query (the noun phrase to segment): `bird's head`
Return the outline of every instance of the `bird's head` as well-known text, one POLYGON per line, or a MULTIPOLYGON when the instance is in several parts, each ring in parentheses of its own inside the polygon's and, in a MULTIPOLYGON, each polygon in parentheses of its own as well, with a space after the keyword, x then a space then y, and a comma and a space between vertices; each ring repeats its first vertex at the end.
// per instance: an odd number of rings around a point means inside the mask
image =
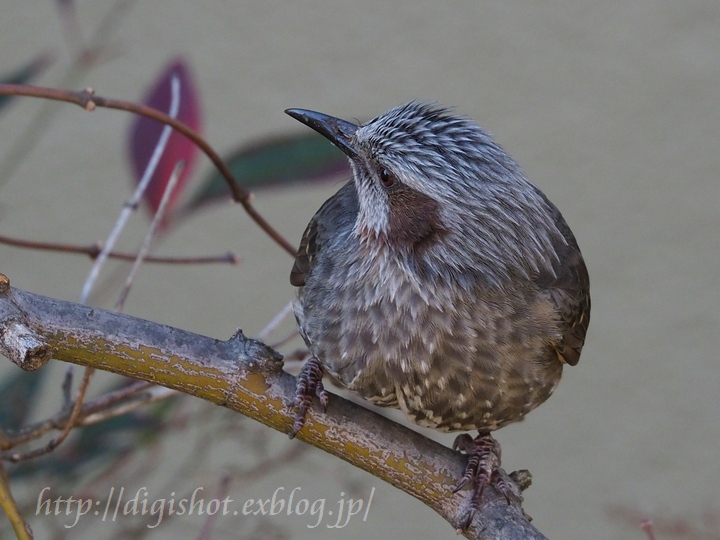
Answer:
POLYGON ((351 164, 358 197, 359 209, 354 231, 364 243, 390 249, 399 255, 422 260, 433 269, 453 273, 476 272, 495 285, 514 275, 523 274, 527 277, 548 270, 552 273, 552 261, 556 256, 553 246, 563 235, 557 230, 552 206, 536 187, 529 182, 513 159, 481 128, 472 121, 445 108, 422 102, 413 101, 392 109, 366 123, 359 125, 321 113, 299 109, 288 109, 286 113, 322 134, 347 155, 351 164))

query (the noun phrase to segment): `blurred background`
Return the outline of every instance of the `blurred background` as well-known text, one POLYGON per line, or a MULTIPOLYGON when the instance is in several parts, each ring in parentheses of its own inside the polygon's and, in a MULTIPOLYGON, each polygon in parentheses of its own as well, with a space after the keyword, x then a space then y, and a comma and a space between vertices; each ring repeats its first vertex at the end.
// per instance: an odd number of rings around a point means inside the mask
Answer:
MULTIPOLYGON (((193 76, 206 139, 223 154, 284 134, 301 134, 305 128, 282 113, 286 107, 310 108, 349 119, 367 119, 410 99, 434 100, 454 107, 489 130, 563 213, 578 239, 590 272, 593 308, 587 343, 579 366, 568 369, 554 396, 524 421, 497 432, 506 470, 528 468, 534 476, 523 507, 548 538, 643 539, 640 519, 652 518, 659 538, 720 538, 720 391, 719 335, 720 209, 720 5, 716 0, 599 2, 372 2, 129 2, 88 0, 72 2, 4 2, 0 18, 0 77, 43 57, 47 63, 30 82, 46 86, 93 87, 98 95, 141 101, 172 59, 181 58, 193 76), (99 57, 81 53, 81 47, 100 43, 99 57)), ((342 497, 365 498, 376 488, 366 522, 357 517, 339 532, 306 516, 215 516, 213 538, 454 538, 451 527, 417 501, 335 458, 222 410, 185 397, 163 420, 166 436, 140 448, 145 469, 113 451, 133 438, 104 437, 112 470, 75 459, 39 478, 40 463, 30 462, 22 473, 8 464, 13 490, 38 537, 110 538, 134 528, 148 538, 197 538, 208 520, 178 516, 148 530, 149 518, 109 522, 87 515, 76 529, 65 529, 66 516, 34 516, 39 490, 48 485, 63 495, 106 497, 109 485, 133 493, 145 485, 152 500, 204 486, 206 494, 228 493, 235 501, 271 497, 276 487, 299 488, 310 501, 326 497, 329 509, 342 497)), ((133 117, 104 109, 89 114, 74 106, 18 97, 0 111, 0 234, 18 238, 85 245, 105 240, 134 183, 126 143, 133 117)), ((264 234, 237 205, 226 203, 203 206, 161 239, 157 254, 193 256, 234 252, 242 259, 239 265, 143 266, 128 300, 127 313, 225 340, 239 327, 253 337, 292 299, 288 275, 293 260, 264 234)), ((76 302, 91 263, 86 257, 0 246, 0 269, 15 287, 76 302)), ((295 245, 320 204, 343 184, 343 175, 330 180, 254 190, 256 208, 295 245)), ((53 363, 34 397, 33 421, 56 413, 65 366, 53 363)), ((108 265, 90 303, 110 308, 128 265, 108 265)), ((147 213, 139 213, 121 238, 121 249, 136 250, 147 224, 147 213)), ((200 157, 188 182, 190 193, 213 171, 208 159, 200 157)), ((0 362, 0 379, 19 371, 7 362, 0 362)), ((454 437, 426 433, 449 446, 454 437)), ((101 376, 90 393, 112 382, 101 376)), ((289 353, 302 345, 298 339, 281 350, 289 353)), ((12 535, 0 517, 0 536, 12 535)), ((276 335, 293 328, 289 319, 276 335)))

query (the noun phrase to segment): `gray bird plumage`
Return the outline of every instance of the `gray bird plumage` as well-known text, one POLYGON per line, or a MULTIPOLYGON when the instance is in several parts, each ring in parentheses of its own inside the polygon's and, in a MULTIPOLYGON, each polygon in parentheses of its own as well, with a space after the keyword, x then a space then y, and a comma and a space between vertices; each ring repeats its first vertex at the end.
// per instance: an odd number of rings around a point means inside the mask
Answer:
POLYGON ((519 420, 550 396, 560 379, 563 365, 578 363, 591 313, 587 270, 574 237, 557 208, 525 176, 513 159, 482 129, 468 119, 429 103, 411 102, 395 108, 360 126, 318 113, 294 109, 286 112, 325 135, 349 156, 354 177, 321 207, 304 232, 290 281, 299 288, 294 310, 305 342, 320 365, 351 390, 377 405, 399 407, 417 424, 445 431, 479 430, 482 435, 519 420))

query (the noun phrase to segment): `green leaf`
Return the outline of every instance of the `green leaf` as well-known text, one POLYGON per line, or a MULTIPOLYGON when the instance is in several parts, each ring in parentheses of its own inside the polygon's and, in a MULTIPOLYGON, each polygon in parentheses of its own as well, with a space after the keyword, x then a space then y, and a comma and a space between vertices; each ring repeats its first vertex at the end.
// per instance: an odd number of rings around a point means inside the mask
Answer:
MULTIPOLYGON (((301 182, 316 181, 332 178, 340 174, 349 174, 349 166, 346 157, 326 139, 315 133, 305 133, 296 135, 281 135, 238 149, 225 159, 233 175, 242 187, 250 191, 273 186, 286 186, 301 182)), ((185 208, 185 213, 192 211, 210 202, 229 199, 230 191, 225 181, 216 169, 206 179, 185 208)))

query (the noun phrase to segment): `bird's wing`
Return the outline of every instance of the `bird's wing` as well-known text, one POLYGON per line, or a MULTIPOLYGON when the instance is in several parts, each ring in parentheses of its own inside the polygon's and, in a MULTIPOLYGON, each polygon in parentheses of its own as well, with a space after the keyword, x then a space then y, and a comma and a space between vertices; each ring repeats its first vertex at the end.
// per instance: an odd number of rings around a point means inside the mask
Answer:
POLYGON ((317 213, 310 221, 303 234, 290 275, 290 283, 294 286, 299 287, 303 286, 312 266, 312 262, 318 248, 317 241, 317 231, 318 227, 317 220, 317 213))
POLYGON ((554 279, 545 285, 547 293, 557 312, 560 319, 563 334, 562 339, 556 347, 557 354, 566 364, 574 365, 578 363, 587 332, 590 316, 590 308, 589 279, 585 264, 579 251, 575 251, 565 261, 565 271, 554 279))
POLYGON ((588 271, 574 236, 558 209, 541 193, 546 202, 550 207, 556 226, 564 238, 564 242, 557 241, 555 246, 557 258, 553 265, 554 276, 544 275, 539 276, 536 282, 549 298, 559 317, 563 339, 555 346, 559 359, 570 365, 577 365, 584 344, 590 318, 591 301, 590 300, 588 271))
POLYGON ((330 234, 339 234, 341 230, 353 224, 358 210, 357 195, 353 181, 348 183, 325 202, 310 221, 303 234, 290 275, 290 282, 293 286, 300 287, 304 286, 307 278, 313 267, 315 258, 321 249, 324 242, 328 242, 330 234))

